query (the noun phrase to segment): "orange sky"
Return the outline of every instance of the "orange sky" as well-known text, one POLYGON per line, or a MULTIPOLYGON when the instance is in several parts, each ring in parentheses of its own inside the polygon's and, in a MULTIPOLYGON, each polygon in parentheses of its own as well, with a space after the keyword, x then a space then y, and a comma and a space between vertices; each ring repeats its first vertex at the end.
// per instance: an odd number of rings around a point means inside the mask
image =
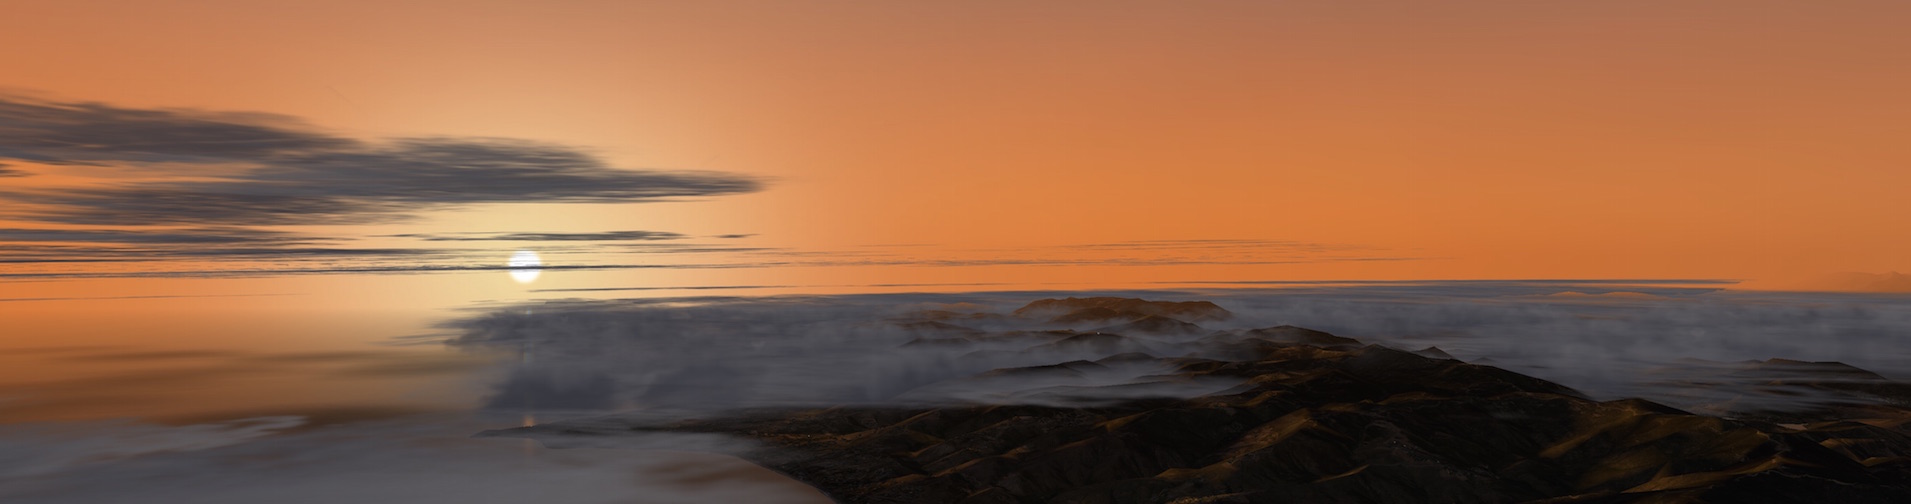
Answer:
POLYGON ((592 297, 1216 286, 1253 280, 1584 279, 1738 279, 1738 288, 1911 290, 1911 261, 1911 21, 1911 1, 1513 1, 937 2, 331 1, 327 2, 0 0, 0 380, 0 397, 47 389, 66 402, 13 403, 14 421, 141 415, 172 418, 364 402, 437 408, 477 397, 453 377, 495 355, 437 356, 435 347, 390 346, 404 337, 443 336, 442 319, 518 301, 592 297), (173 244, 106 262, 25 262, 91 246, 141 248, 144 242, 9 241, 25 228, 165 234, 188 226, 74 225, 33 218, 32 195, 61 188, 161 183, 246 169, 214 163, 35 164, 6 136, 21 100, 145 111, 259 112, 294 119, 291 130, 368 142, 407 137, 524 139, 581 149, 618 168, 715 171, 762 179, 763 189, 676 201, 578 204, 552 200, 406 206, 408 220, 379 224, 273 225, 205 221, 215 232, 342 239, 319 246, 445 249, 445 256, 214 256, 215 245, 173 244), (283 274, 219 277, 228 270, 500 265, 517 249, 538 250, 548 265, 646 267, 547 271, 528 284, 496 271, 412 274, 283 274), (679 239, 610 241, 430 240, 502 233, 595 233, 640 230, 680 234, 679 239), (370 377, 405 359, 424 360, 393 389, 370 377))
MULTIPOLYGON (((686 202, 609 205, 493 205, 432 213, 415 222, 343 231, 355 235, 429 231, 579 232, 638 229, 701 235, 755 233, 745 244, 830 254, 874 250, 911 260, 1051 259, 1100 254, 1069 246, 1153 240, 1243 240, 1313 244, 1312 252, 1236 250, 1206 266, 828 267, 658 273, 679 282, 1038 282, 1266 279, 1572 278, 1730 278, 1789 288, 1832 273, 1911 271, 1911 141, 1911 4, 1899 1, 1045 2, 323 2, 112 2, 0 0, 0 88, 49 100, 285 114, 335 134, 363 138, 441 135, 525 138, 588 147, 624 167, 718 170, 767 178, 763 192, 686 202)), ((1138 249, 1123 257, 1208 257, 1204 251, 1138 249)), ((49 171, 0 181, 23 188, 56 180, 49 171)))

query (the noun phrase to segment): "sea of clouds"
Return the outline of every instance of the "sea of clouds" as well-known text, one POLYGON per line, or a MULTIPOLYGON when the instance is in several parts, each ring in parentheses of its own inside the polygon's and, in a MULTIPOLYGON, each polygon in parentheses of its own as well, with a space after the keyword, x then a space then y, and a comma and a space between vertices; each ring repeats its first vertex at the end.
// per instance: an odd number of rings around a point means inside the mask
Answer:
POLYGON ((1412 351, 1435 346, 1461 360, 1490 364, 1569 385, 1596 399, 1642 397, 1701 411, 1708 404, 1754 397, 1773 408, 1807 406, 1827 398, 1810 394, 1755 394, 1758 383, 1714 379, 1755 360, 1839 361, 1896 379, 1911 379, 1911 296, 1740 292, 1703 284, 1624 285, 1594 282, 1435 282, 1308 285, 1239 289, 567 300, 477 308, 451 316, 439 326, 451 351, 506 352, 500 368, 472 372, 491 393, 470 413, 420 415, 309 428, 296 415, 172 426, 128 421, 0 425, 0 500, 15 502, 239 503, 244 502, 826 502, 818 493, 715 453, 742 453, 754 446, 722 437, 659 435, 577 444, 587 449, 552 450, 521 439, 471 438, 480 431, 513 425, 518 418, 542 421, 616 413, 623 419, 667 420, 719 414, 736 408, 973 403, 1092 404, 1134 397, 1192 396, 1228 390, 1234 382, 1178 380, 1160 362, 1116 359, 1020 372, 998 372, 1140 352, 1160 357, 1213 355, 1198 341, 1214 331, 1296 325, 1412 351), (1120 321, 1067 323, 1010 314, 1032 300, 1073 296, 1116 296, 1168 301, 1208 300, 1234 313, 1226 320, 1202 320, 1200 332, 1136 335, 1112 345, 1056 345, 1057 336, 1028 331, 1102 329, 1120 321), (969 332, 955 326, 1001 335, 981 343, 947 344, 969 332))
POLYGON ((1595 398, 1643 397, 1688 407, 1717 397, 1680 386, 1696 370, 1730 371, 1754 360, 1839 361, 1897 379, 1911 375, 1911 296, 1736 292, 1702 284, 1649 286, 1554 282, 1435 282, 1241 289, 1051 293, 1043 292, 563 301, 502 308, 447 323, 453 347, 517 350, 523 357, 496 389, 491 408, 538 410, 690 410, 867 403, 1003 402, 1064 403, 1145 395, 1196 395, 1227 389, 1229 383, 1167 384, 1153 378, 1167 369, 1138 364, 1130 369, 1101 369, 1070 382, 964 378, 991 370, 1105 358, 1119 353, 1141 352, 1160 357, 1207 356, 1197 341, 1209 331, 1296 325, 1407 350, 1437 347, 1464 361, 1491 364, 1572 386, 1595 398), (977 345, 925 345, 958 334, 917 323, 940 311, 939 322, 986 331, 1093 330, 1119 322, 1052 323, 1041 317, 1010 317, 1012 310, 1038 298, 1093 295, 1172 301, 1208 300, 1234 312, 1229 320, 1201 322, 1203 332, 1175 335, 1133 334, 1124 346, 1054 348, 1041 338, 1008 338, 977 345), (1065 398, 1044 392, 1059 386, 1079 388, 1065 398), (1149 382, 1160 387, 1105 387, 1149 382))

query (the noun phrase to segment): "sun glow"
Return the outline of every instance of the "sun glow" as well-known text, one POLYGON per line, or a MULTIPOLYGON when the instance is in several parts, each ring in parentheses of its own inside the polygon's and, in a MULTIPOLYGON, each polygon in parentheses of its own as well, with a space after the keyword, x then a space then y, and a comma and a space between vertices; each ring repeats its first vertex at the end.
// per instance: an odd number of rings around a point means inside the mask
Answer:
POLYGON ((521 250, 514 253, 506 263, 512 269, 508 271, 510 275, 516 282, 527 284, 533 282, 540 276, 542 263, 538 254, 532 251, 521 250))

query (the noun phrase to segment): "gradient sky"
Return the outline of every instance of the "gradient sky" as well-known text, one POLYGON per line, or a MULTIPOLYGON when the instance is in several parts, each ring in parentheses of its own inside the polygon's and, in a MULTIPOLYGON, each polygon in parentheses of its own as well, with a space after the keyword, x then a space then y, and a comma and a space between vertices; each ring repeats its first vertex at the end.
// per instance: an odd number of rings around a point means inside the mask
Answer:
MULTIPOLYGON (((1290 279, 1727 278, 1766 288, 1824 287, 1827 274, 1911 271, 1911 142, 1911 5, 1900 1, 984 2, 319 2, 116 2, 0 0, 0 85, 11 104, 237 124, 350 147, 297 147, 297 155, 416 155, 392 139, 429 137, 461 146, 536 145, 589 161, 593 185, 629 170, 707 178, 670 180, 668 202, 640 194, 444 188, 441 195, 411 197, 432 181, 382 179, 379 173, 334 177, 324 166, 258 176, 262 153, 163 159, 93 146, 0 150, 17 176, 0 178, 7 254, 37 261, 0 265, 0 273, 33 274, 222 270, 234 258, 203 255, 204 243, 176 240, 126 253, 130 234, 245 235, 247 246, 356 248, 459 250, 422 255, 318 252, 244 255, 248 267, 322 269, 335 266, 500 265, 514 248, 542 249, 553 265, 748 265, 757 267, 625 271, 618 282, 568 282, 540 286, 955 282, 1002 283, 1290 279), (210 179, 223 184, 304 183, 289 192, 353 192, 354 215, 388 222, 256 222, 242 212, 153 222, 122 193, 77 200, 59 189, 176 187, 210 179), (108 230, 118 234, 24 238, 23 230, 108 230), (114 260, 102 263, 43 262, 58 257, 114 260)), ((7 292, 61 295, 39 282, 7 292)), ((103 122, 79 130, 115 134, 103 122)))
MULTIPOLYGON (((296 416, 305 426, 500 411, 491 399, 542 386, 528 369, 648 374, 765 333, 822 355, 858 341, 824 331, 780 333, 818 307, 779 307, 780 294, 897 294, 813 299, 915 305, 967 299, 1004 306, 1092 292, 1175 300, 1224 299, 1257 325, 1294 324, 1422 348, 1427 334, 1460 357, 1501 355, 1546 379, 1635 377, 1623 364, 1684 358, 1843 360, 1896 378, 1908 375, 1906 296, 1781 292, 1795 290, 1911 291, 1911 2, 1892 0, 943 1, 0 0, 0 443, 44 441, 27 423, 57 424, 87 432, 194 432, 230 420, 296 416), (701 336, 685 353, 636 351, 642 318, 569 318, 611 299, 658 297, 693 306, 713 295, 796 318, 715 317, 748 329, 701 336), (589 345, 459 346, 489 320, 589 345), (519 251, 536 251, 546 267, 532 282, 505 273, 519 251)), ((327 463, 353 476, 443 471, 458 483, 539 481, 510 445, 505 458, 409 452, 402 433, 348 442, 286 440, 279 450, 359 453, 327 463)), ((138 481, 270 489, 309 473, 259 474, 250 457, 230 471, 187 463, 138 481)), ((451 424, 452 437, 536 420, 528 409, 499 425, 451 424)), ((598 465, 623 485, 651 485, 635 470, 598 465)), ((86 488, 158 495, 78 473, 86 488)), ((736 476, 698 485, 748 490, 736 476)))

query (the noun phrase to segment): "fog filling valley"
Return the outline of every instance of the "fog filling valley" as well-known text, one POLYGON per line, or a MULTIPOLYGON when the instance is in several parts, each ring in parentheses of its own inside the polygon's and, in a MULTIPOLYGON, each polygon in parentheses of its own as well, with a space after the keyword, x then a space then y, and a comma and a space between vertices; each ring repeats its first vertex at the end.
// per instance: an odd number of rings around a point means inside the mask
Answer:
POLYGON ((1770 393, 1769 375, 1740 373, 1755 360, 1835 361, 1897 379, 1911 371, 1901 340, 1911 334, 1911 297, 1726 292, 1703 286, 1629 287, 1516 282, 1461 282, 1244 290, 878 295, 550 302, 504 308, 448 323, 456 347, 509 349, 523 356, 487 406, 504 410, 595 411, 637 409, 653 414, 704 414, 721 409, 848 404, 974 403, 1088 405, 1141 397, 1188 397, 1226 390, 1235 383, 1177 381, 1156 361, 1119 356, 1221 358, 1215 345, 1254 329, 1292 325, 1406 350, 1435 348, 1463 361, 1492 365, 1569 385, 1596 399, 1640 397, 1700 411, 1721 400, 1782 410, 1832 399, 1805 390, 1770 393), (1145 318, 1077 316, 1023 306, 1040 298, 1100 296, 1212 304, 1214 311, 1145 318))
POLYGON ((442 340, 454 351, 506 354, 499 367, 471 374, 490 392, 474 412, 403 417, 310 428, 297 416, 165 426, 126 421, 0 427, 0 449, 16 455, 0 466, 0 496, 12 502, 332 502, 411 496, 486 502, 659 502, 826 502, 819 494, 773 475, 734 479, 743 461, 693 453, 741 454, 754 444, 717 435, 655 434, 542 441, 553 447, 602 447, 616 450, 528 450, 525 439, 471 439, 478 432, 527 422, 586 421, 593 417, 664 421, 711 417, 742 409, 846 405, 901 406, 972 404, 1101 405, 1137 398, 1192 397, 1237 389, 1239 380, 1177 376, 1173 358, 1231 358, 1227 344, 1282 325, 1307 328, 1370 344, 1499 367, 1567 385, 1596 400, 1639 397, 1706 414, 1813 407, 1828 402, 1886 401, 1879 396, 1789 384, 1789 376, 1870 381, 1910 377, 1911 296, 1730 292, 1705 283, 1625 285, 1591 282, 1433 282, 1242 289, 567 300, 475 308, 440 323, 442 340), (709 474, 680 468, 709 467, 709 474))

